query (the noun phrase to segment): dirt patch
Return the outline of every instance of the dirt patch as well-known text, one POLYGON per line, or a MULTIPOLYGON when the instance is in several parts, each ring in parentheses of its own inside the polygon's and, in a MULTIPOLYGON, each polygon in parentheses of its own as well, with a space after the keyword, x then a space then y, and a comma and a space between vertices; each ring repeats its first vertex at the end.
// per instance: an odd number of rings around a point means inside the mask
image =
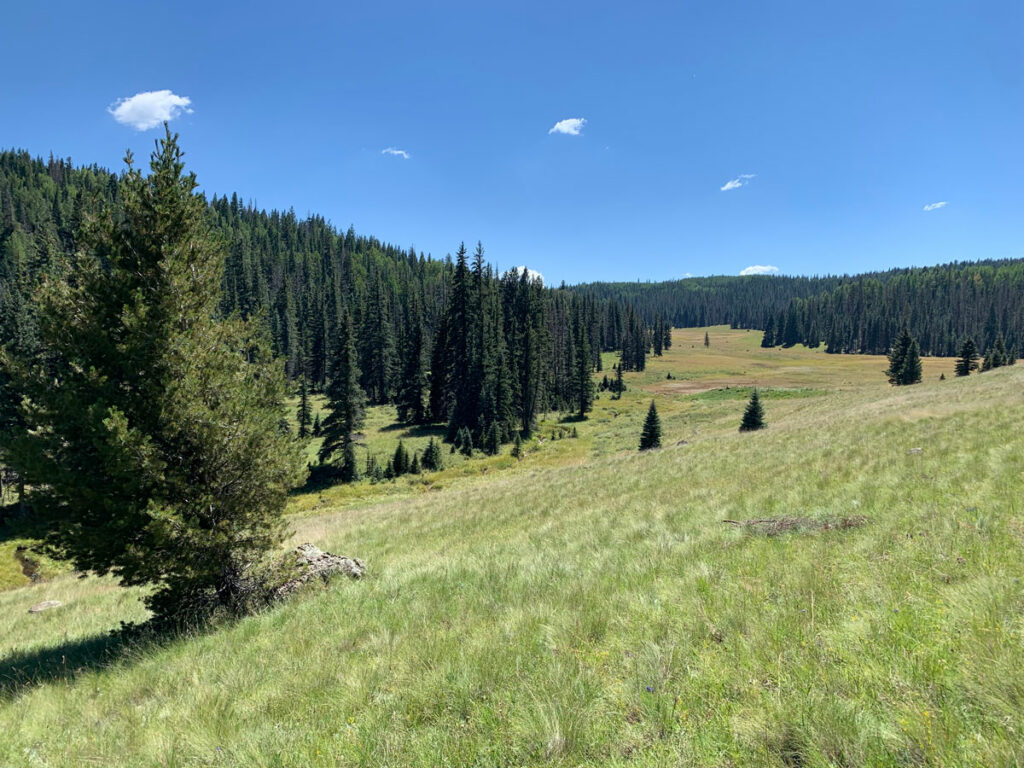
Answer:
POLYGON ((685 380, 673 379, 663 381, 654 386, 644 387, 645 390, 659 394, 673 394, 690 395, 699 394, 718 389, 723 389, 730 386, 739 387, 749 387, 753 384, 732 379, 700 380, 685 380))
POLYGON ((798 532, 814 530, 844 530, 861 527, 867 523, 867 517, 860 515, 853 516, 822 518, 818 519, 803 517, 788 517, 746 520, 746 521, 725 520, 721 522, 744 528, 749 531, 769 536, 774 536, 790 532, 798 532))

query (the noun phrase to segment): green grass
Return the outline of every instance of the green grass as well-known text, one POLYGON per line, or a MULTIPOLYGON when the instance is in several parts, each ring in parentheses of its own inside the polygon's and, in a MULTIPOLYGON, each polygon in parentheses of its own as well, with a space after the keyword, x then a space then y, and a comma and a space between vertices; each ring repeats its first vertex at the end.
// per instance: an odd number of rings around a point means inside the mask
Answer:
MULTIPOLYGON (((152 646, 112 649, 100 633, 142 615, 136 593, 105 580, 64 577, 0 593, 0 765, 408 766, 423 765, 1009 766, 1024 763, 1020 710, 1024 701, 1024 510, 1022 506, 1024 367, 938 382, 952 361, 926 360, 923 385, 893 390, 884 383, 882 359, 833 357, 812 350, 760 350, 754 334, 714 327, 709 350, 702 348, 703 328, 678 332, 670 354, 626 380, 630 388, 619 402, 603 397, 588 421, 578 424, 579 438, 534 443, 523 462, 504 457, 468 459, 420 484, 370 484, 295 497, 294 538, 367 560, 371 572, 363 583, 345 582, 208 634, 152 646), (667 389, 666 370, 689 372, 689 386, 825 390, 810 397, 765 397, 767 431, 738 434, 743 399, 667 389), (866 525, 848 530, 799 529, 772 538, 721 521, 786 516, 820 519, 865 515, 866 525), (635 451, 644 409, 657 397, 667 447, 644 455, 635 451), (64 606, 31 616, 27 607, 50 597, 64 606)), ((383 447, 398 436, 380 412, 366 436, 383 447)), ((558 427, 553 413, 540 433, 558 427)))

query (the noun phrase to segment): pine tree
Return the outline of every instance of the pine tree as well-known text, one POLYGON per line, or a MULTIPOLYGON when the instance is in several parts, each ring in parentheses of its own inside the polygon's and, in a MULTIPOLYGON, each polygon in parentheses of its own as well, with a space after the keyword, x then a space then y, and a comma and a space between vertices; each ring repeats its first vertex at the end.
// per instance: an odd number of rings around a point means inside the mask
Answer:
POLYGON ((979 356, 973 338, 968 337, 960 347, 959 356, 955 366, 955 372, 957 376, 967 376, 973 371, 978 369, 978 360, 979 356))
POLYGON ((359 373, 350 316, 347 309, 342 311, 338 324, 336 347, 331 361, 330 380, 326 392, 330 413, 322 423, 323 441, 319 451, 319 460, 323 462, 333 459, 342 482, 352 482, 358 479, 358 468, 355 461, 354 435, 362 427, 365 416, 365 396, 359 384, 359 373))
POLYGON ((739 431, 744 432, 749 431, 753 431, 765 428, 763 407, 760 400, 756 387, 752 393, 750 399, 743 415, 739 431))
POLYGON ((50 549, 79 570, 115 574, 125 585, 149 585, 146 603, 160 620, 185 625, 221 609, 239 611, 250 607, 252 564, 277 547, 286 531, 282 517, 288 490, 303 479, 300 443, 279 429, 284 412, 285 385, 281 365, 272 358, 261 329, 238 318, 219 319, 224 258, 221 242, 208 229, 207 208, 193 174, 186 174, 176 136, 167 131, 152 156, 148 178, 133 166, 129 152, 127 172, 116 183, 118 204, 83 222, 70 281, 52 278, 37 295, 40 339, 48 353, 45 365, 6 353, 2 367, 24 399, 19 410, 25 429, 4 437, 4 454, 28 485, 28 502, 38 523, 48 529, 50 549))
POLYGON ((643 451, 661 447, 661 426, 654 400, 652 401, 644 423, 639 446, 639 450, 643 451))
POLYGON ((438 471, 443 468, 443 457, 440 443, 431 437, 424 452, 422 463, 423 470, 438 471))
POLYGON ((626 386, 623 379, 623 375, 621 366, 616 367, 616 376, 614 384, 615 399, 621 399, 622 394, 625 390, 626 386))
POLYGON ((321 437, 322 433, 322 426, 319 411, 315 416, 313 421, 312 430, 312 436, 316 438, 321 437))
POLYGON ((708 332, 705 332, 704 337, 704 345, 707 349, 710 345, 709 336, 708 332))
POLYGON ((471 432, 467 427, 463 427, 458 431, 455 444, 460 451, 464 455, 468 457, 472 456, 474 446, 471 432))
POLYGON ((488 455, 497 455, 500 451, 502 439, 502 435, 501 428, 497 422, 493 422, 487 433, 485 443, 485 450, 488 455))
POLYGON ((997 335, 995 340, 986 354, 981 370, 986 371, 994 368, 1003 367, 1006 363, 1006 354, 1003 339, 1001 335, 997 335))
POLYGON ((921 382, 922 372, 919 350, 917 343, 910 334, 908 329, 904 327, 900 335, 892 347, 889 354, 889 367, 885 372, 890 383, 896 386, 915 384, 921 382))
POLYGON ((521 459, 524 455, 522 439, 520 435, 517 432, 515 439, 513 447, 511 454, 515 459, 521 459))
POLYGON ((773 316, 769 316, 764 330, 764 334, 761 343, 761 348, 770 348, 775 346, 775 321, 773 316))
POLYGON ((304 375, 301 379, 299 397, 299 404, 297 409, 298 433, 298 437, 304 439, 310 436, 311 418, 311 410, 307 383, 304 375))
POLYGON ((421 468, 420 455, 417 450, 413 455, 412 461, 409 468, 409 473, 415 475, 421 474, 421 468))
POLYGON ((574 387, 576 398, 576 408, 579 418, 585 418, 586 414, 593 408, 594 394, 594 387, 591 374, 592 368, 592 360, 588 338, 582 323, 577 317, 576 328, 576 354, 575 358, 576 366, 574 387))
POLYGON ((391 464, 395 476, 399 476, 405 474, 409 471, 410 463, 409 455, 404 446, 404 443, 400 440, 391 460, 391 464))
POLYGON ((424 332, 422 316, 417 301, 413 300, 410 312, 409 329, 406 335, 403 350, 402 376, 398 386, 397 408, 399 420, 406 423, 421 424, 427 421, 427 410, 425 400, 427 393, 427 378, 424 357, 424 332))

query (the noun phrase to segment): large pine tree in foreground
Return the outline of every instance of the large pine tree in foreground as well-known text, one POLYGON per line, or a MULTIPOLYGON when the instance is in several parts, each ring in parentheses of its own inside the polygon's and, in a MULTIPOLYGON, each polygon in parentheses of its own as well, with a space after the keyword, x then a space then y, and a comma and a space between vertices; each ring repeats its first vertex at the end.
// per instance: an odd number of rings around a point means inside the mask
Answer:
POLYGON ((223 244, 208 231, 205 200, 195 193, 195 176, 185 173, 176 137, 168 132, 152 156, 148 178, 131 165, 118 183, 119 208, 111 207, 87 220, 79 235, 80 250, 66 280, 50 279, 37 294, 40 339, 46 351, 44 362, 5 353, 2 366, 24 398, 19 411, 24 428, 2 434, 6 456, 27 482, 30 510, 47 529, 52 550, 80 570, 116 574, 124 584, 151 586, 146 602, 159 617, 181 623, 201 619, 217 608, 242 609, 249 598, 250 567, 284 538, 282 514, 289 488, 302 480, 299 444, 282 430, 284 375, 257 328, 236 318, 217 319, 224 259, 223 244))
POLYGON ((661 447, 661 425, 654 400, 652 400, 644 423, 639 446, 639 450, 643 451, 661 447))

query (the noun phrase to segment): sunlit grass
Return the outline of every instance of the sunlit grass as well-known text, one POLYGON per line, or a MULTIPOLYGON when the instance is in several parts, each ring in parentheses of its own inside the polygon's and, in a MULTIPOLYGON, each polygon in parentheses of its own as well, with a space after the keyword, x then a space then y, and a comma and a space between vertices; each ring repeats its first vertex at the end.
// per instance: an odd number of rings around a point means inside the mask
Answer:
MULTIPOLYGON (((370 576, 361 583, 344 582, 207 635, 129 651, 108 668, 91 665, 98 652, 87 642, 105 629, 141 616, 136 596, 104 580, 68 577, 0 593, 0 652, 38 682, 11 686, 0 708, 0 765, 670 765, 717 766, 1014 765, 1024 762, 1020 710, 1024 695, 1024 515, 1022 507, 1024 368, 938 382, 951 361, 925 361, 925 384, 896 390, 885 385, 882 358, 837 357, 810 350, 760 350, 758 334, 714 328, 706 351, 701 328, 678 332, 669 356, 628 377, 622 400, 602 396, 588 422, 563 424, 551 413, 525 459, 475 458, 423 479, 441 490, 401 481, 296 496, 295 538, 368 561, 370 576), (720 521, 787 516, 818 518, 865 515, 859 529, 798 531, 770 537, 720 521), (750 435, 737 432, 745 398, 713 392, 756 385, 764 390, 768 429, 750 435), (643 414, 653 395, 663 417, 665 449, 643 454, 636 451, 643 414), (704 393, 662 391, 669 369, 707 386, 704 393), (29 605, 52 597, 65 605, 40 614, 26 614, 29 605), (578 429, 578 439, 549 439, 557 427, 578 429), (772 397, 775 391, 812 390, 814 395, 772 397)), ((398 435, 381 410, 367 429, 367 441, 392 451, 398 435)))

